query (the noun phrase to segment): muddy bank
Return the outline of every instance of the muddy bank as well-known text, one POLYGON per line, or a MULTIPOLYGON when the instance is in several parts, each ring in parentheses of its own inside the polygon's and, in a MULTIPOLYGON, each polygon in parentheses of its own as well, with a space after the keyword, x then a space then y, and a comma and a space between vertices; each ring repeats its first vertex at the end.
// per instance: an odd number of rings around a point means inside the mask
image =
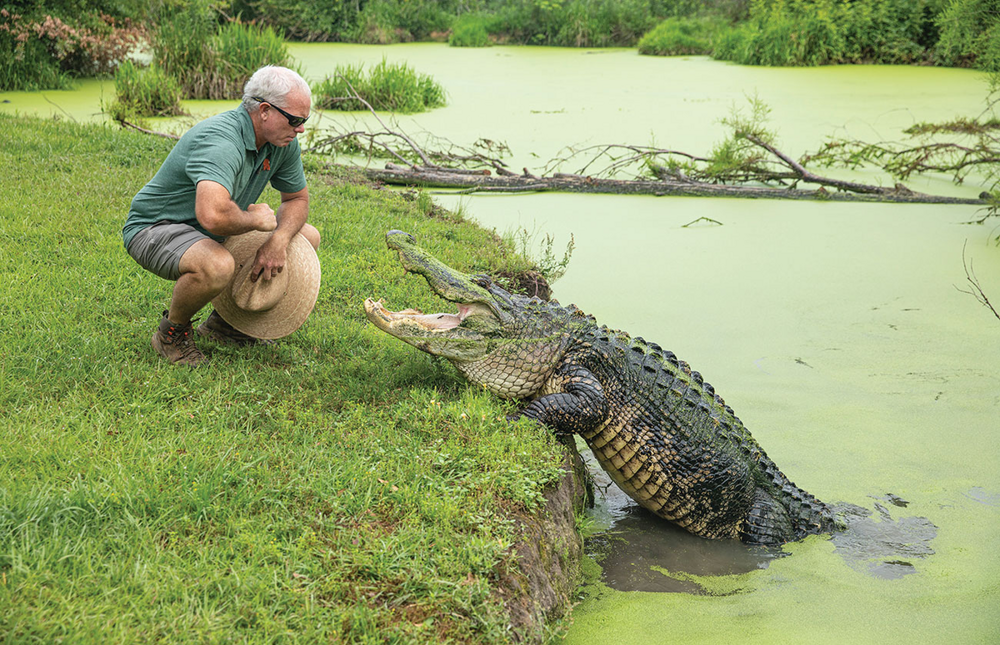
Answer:
POLYGON ((515 642, 531 643, 542 642, 549 633, 547 627, 568 616, 573 603, 573 597, 580 580, 580 569, 583 552, 583 541, 576 527, 575 514, 580 513, 593 497, 585 464, 571 441, 565 442, 567 454, 563 465, 564 475, 558 484, 545 491, 546 506, 535 515, 519 513, 514 516, 521 536, 499 577, 496 593, 503 601, 511 617, 512 637, 515 642))

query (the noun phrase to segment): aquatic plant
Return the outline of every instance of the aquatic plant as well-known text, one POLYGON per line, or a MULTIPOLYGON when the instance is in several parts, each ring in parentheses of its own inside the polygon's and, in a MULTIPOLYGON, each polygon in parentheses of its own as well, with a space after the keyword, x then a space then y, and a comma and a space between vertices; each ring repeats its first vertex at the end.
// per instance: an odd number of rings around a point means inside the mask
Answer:
POLYGON ((155 65, 142 69, 131 61, 126 61, 117 70, 115 76, 115 100, 108 108, 108 113, 115 121, 134 121, 143 117, 162 116, 173 116, 183 114, 180 103, 182 94, 177 80, 155 65))
POLYGON ((354 65, 346 64, 337 66, 333 74, 314 86, 313 91, 316 104, 319 108, 350 111, 365 109, 363 103, 355 98, 355 94, 368 102, 374 109, 406 113, 420 112, 445 105, 445 91, 432 77, 415 71, 405 63, 390 63, 384 59, 366 74, 363 64, 354 65))

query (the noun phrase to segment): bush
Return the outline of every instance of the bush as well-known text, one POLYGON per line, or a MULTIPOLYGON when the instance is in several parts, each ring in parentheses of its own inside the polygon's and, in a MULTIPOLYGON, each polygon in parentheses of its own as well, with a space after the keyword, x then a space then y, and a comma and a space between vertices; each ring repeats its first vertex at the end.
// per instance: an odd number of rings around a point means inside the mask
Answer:
POLYGON ((0 59, 0 90, 23 90, 64 89, 69 87, 73 77, 110 74, 143 37, 143 32, 127 21, 120 26, 113 18, 103 15, 85 15, 78 18, 80 24, 72 25, 48 14, 34 22, 3 8, 0 12, 0 48, 8 53, 0 59))
POLYGON ((743 64, 766 65, 819 65, 841 63, 877 63, 894 64, 918 62, 923 56, 932 30, 936 0, 856 0, 852 2, 833 0, 755 0, 751 7, 749 20, 721 35, 716 41, 713 53, 714 57, 743 64))
POLYGON ((316 105, 322 109, 344 110, 348 111, 365 109, 361 102, 352 98, 355 92, 375 109, 406 113, 420 112, 445 105, 445 92, 429 75, 417 73, 405 63, 390 64, 384 59, 366 75, 363 65, 338 65, 332 75, 313 87, 316 105))
POLYGON ((639 39, 638 48, 639 54, 664 56, 679 55, 703 55, 712 53, 712 43, 716 34, 726 27, 721 19, 696 18, 669 18, 639 39))
POLYGON ((974 66, 993 73, 1000 73, 1000 0, 952 0, 938 18, 941 35, 937 51, 938 58, 947 65, 966 66, 974 66))
POLYGON ((127 61, 117 69, 115 76, 115 85, 116 99, 108 109, 109 116, 118 121, 131 121, 142 117, 173 116, 183 114, 180 103, 181 99, 181 90, 177 80, 155 65, 142 70, 131 61, 127 61))
POLYGON ((487 21, 485 17, 480 15, 465 14, 457 19, 453 24, 451 34, 448 41, 450 46, 463 47, 486 47, 492 45, 487 28, 487 21))

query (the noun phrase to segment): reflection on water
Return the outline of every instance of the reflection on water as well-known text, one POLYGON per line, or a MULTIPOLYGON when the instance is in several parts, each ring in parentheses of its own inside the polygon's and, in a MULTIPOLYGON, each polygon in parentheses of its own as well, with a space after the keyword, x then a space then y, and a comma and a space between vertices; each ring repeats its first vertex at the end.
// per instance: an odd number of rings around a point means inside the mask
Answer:
POLYGON ((623 509, 620 517, 609 530, 591 536, 586 543, 587 553, 601 564, 605 584, 620 591, 677 592, 700 594, 709 592, 692 577, 733 575, 765 568, 771 560, 782 555, 780 550, 746 546, 737 540, 709 540, 694 535, 656 516, 633 503, 623 509))
POLYGON ((579 441, 578 448, 594 479, 596 495, 595 506, 591 514, 599 525, 608 526, 586 539, 585 549, 601 566, 603 583, 619 591, 676 592, 699 594, 710 593, 693 577, 733 575, 765 568, 771 560, 782 555, 781 549, 747 546, 737 540, 708 540, 694 535, 640 507, 615 485, 599 465, 584 442, 579 441))

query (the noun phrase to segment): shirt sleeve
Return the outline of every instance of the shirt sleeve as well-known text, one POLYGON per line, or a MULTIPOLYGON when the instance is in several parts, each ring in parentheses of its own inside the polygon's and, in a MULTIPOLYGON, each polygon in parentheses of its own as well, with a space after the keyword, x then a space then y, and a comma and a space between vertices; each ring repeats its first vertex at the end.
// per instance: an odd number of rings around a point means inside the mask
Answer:
POLYGON ((302 164, 300 148, 298 140, 294 139, 285 149, 281 159, 281 164, 275 171, 270 180, 271 185, 281 193, 292 193, 300 191, 306 187, 306 181, 302 164))
POLYGON ((219 183, 233 196, 237 177, 245 152, 228 137, 211 129, 206 129, 192 146, 185 167, 185 172, 195 186, 203 180, 210 180, 219 183))

